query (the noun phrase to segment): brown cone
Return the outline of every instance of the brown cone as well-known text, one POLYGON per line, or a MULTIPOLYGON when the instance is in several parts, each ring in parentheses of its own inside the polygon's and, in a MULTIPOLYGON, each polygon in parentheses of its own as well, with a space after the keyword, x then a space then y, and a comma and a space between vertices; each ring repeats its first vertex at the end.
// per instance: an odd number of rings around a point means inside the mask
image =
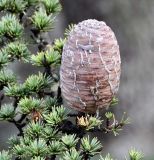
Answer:
POLYGON ((104 108, 109 106, 112 100, 113 96, 117 93, 119 86, 120 75, 121 69, 121 62, 119 48, 116 38, 113 32, 104 22, 100 22, 96 20, 85 20, 74 27, 70 34, 66 43, 63 50, 62 58, 62 62, 60 70, 60 82, 63 100, 65 105, 79 111, 89 113, 95 113, 98 108, 104 108))

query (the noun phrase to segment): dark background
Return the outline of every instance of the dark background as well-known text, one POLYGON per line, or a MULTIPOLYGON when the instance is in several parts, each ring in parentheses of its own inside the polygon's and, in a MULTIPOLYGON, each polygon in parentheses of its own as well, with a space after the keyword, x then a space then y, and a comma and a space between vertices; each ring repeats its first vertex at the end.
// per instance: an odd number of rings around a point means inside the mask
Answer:
MULTIPOLYGON (((107 135, 99 134, 99 136, 102 140, 103 144, 103 153, 112 153, 118 160, 122 160, 127 153, 129 148, 134 147, 144 152, 147 157, 144 159, 152 158, 154 154, 154 83, 154 0, 84 0, 61 0, 63 11, 58 17, 56 24, 55 30, 46 36, 52 41, 55 38, 63 37, 64 30, 70 22, 76 24, 81 21, 87 19, 95 19, 106 22, 114 31, 118 40, 120 46, 122 62, 122 71, 120 88, 118 97, 120 101, 118 106, 113 109, 117 115, 121 115, 125 110, 131 119, 131 124, 125 128, 117 138, 112 135, 107 135)), ((0 123, 0 150, 4 148, 7 140, 15 131, 14 126, 4 123, 0 123)), ((15 64, 16 65, 11 66, 15 72, 23 74, 25 78, 29 73, 33 73, 31 66, 15 64)))

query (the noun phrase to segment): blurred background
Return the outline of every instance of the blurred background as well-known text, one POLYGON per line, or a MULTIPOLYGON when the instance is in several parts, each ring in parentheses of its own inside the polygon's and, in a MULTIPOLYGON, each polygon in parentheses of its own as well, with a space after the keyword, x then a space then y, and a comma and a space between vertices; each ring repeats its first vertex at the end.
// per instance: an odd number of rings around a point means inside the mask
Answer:
MULTIPOLYGON (((103 154, 110 152, 117 160, 123 160, 128 151, 132 146, 144 152, 147 160, 154 160, 154 19, 154 0, 79 0, 61 0, 63 11, 58 17, 56 24, 55 30, 47 35, 47 38, 52 41, 55 38, 63 37, 63 33, 68 24, 73 23, 77 24, 79 22, 86 19, 95 19, 106 22, 114 31, 118 40, 120 46, 122 62, 122 71, 120 88, 119 93, 119 105, 113 109, 116 115, 121 115, 126 111, 128 116, 131 118, 131 124, 125 127, 119 136, 115 137, 111 134, 107 135, 98 134, 103 144, 103 154)), ((0 123, 0 149, 5 148, 7 139, 14 133, 16 133, 16 130, 14 126, 7 123, 0 123)), ((27 73, 33 73, 34 69, 26 65, 22 66, 20 64, 16 64, 12 66, 15 72, 27 77, 27 73)))

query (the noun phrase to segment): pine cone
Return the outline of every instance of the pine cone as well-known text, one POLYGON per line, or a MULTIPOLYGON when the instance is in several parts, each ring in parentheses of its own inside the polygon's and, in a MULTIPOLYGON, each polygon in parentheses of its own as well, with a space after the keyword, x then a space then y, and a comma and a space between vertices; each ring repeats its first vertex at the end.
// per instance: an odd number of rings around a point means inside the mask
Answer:
POLYGON ((66 43, 64 46, 62 57, 62 62, 60 70, 60 83, 64 105, 65 105, 79 111, 89 113, 96 113, 96 110, 100 108, 105 108, 109 106, 113 98, 117 92, 119 87, 120 76, 121 70, 121 62, 119 48, 116 38, 113 32, 104 22, 95 20, 85 20, 74 27, 70 34, 66 43))

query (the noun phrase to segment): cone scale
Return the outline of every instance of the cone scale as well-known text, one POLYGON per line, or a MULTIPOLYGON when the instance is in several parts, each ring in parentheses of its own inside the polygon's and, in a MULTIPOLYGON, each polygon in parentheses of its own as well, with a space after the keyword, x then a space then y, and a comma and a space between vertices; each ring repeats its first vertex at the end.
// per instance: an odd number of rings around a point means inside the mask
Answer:
POLYGON ((77 25, 75 25, 74 29, 71 31, 66 43, 64 46, 62 56, 62 62, 60 70, 60 83, 64 105, 72 108, 75 110, 87 113, 96 113, 97 109, 105 108, 109 106, 113 98, 117 93, 119 86, 120 77, 121 69, 121 62, 119 48, 116 38, 113 32, 104 22, 95 20, 86 20, 81 22, 77 25))

